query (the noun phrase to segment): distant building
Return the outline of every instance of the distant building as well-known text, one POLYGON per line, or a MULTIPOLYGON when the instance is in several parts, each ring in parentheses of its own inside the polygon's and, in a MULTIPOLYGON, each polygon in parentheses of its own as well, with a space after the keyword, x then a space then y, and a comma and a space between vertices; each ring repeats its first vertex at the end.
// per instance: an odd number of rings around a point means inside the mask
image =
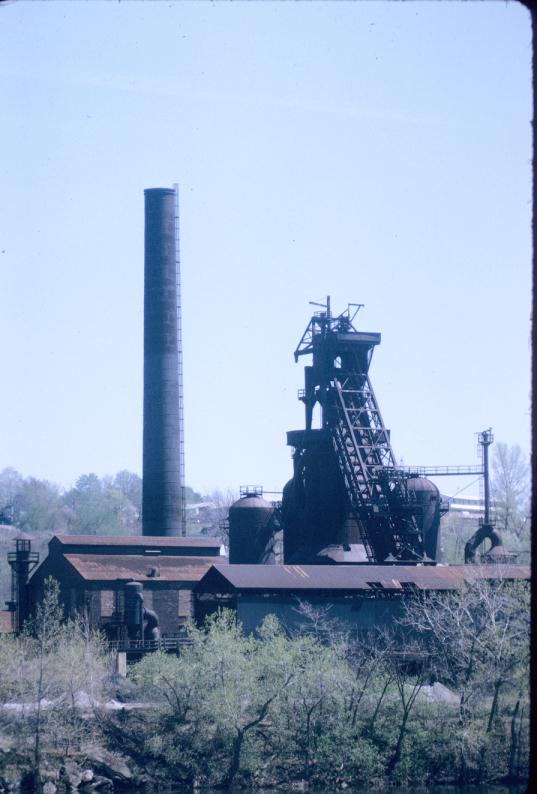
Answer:
POLYGON ((463 515, 475 517, 477 520, 484 517, 484 500, 479 497, 467 496, 443 496, 443 500, 447 501, 449 505, 449 512, 463 515))

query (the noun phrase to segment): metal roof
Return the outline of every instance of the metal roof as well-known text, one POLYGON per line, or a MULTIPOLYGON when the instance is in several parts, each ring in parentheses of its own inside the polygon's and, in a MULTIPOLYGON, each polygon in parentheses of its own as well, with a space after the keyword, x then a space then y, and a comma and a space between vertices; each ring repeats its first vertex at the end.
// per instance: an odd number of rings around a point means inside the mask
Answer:
POLYGON ((156 558, 149 558, 138 555, 115 555, 110 557, 99 554, 65 554, 64 558, 77 572, 84 580, 103 581, 124 580, 135 579, 140 581, 165 582, 181 581, 196 582, 206 573, 211 564, 210 559, 203 557, 194 557, 160 556, 156 558), (151 570, 157 571, 152 575, 151 570))
POLYGON ((395 565, 282 565, 251 565, 229 564, 225 565, 213 565, 196 589, 200 592, 213 581, 226 583, 236 589, 245 590, 360 590, 368 591, 389 590, 401 590, 408 586, 423 590, 451 590, 478 578, 493 579, 530 579, 530 567, 526 565, 512 565, 403 566, 395 565))
POLYGON ((180 537, 158 536, 107 536, 85 535, 54 535, 52 539, 63 545, 70 546, 76 545, 113 546, 145 546, 149 547, 153 546, 186 547, 203 547, 220 548, 221 543, 218 539, 203 537, 180 537))

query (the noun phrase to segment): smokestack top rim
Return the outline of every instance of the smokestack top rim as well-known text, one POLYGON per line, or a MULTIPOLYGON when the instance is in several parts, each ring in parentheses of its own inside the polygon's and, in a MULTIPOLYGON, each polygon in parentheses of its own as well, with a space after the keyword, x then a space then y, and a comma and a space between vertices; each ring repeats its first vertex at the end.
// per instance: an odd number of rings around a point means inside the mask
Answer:
POLYGON ((150 188, 144 189, 144 195, 152 194, 171 195, 175 194, 175 190, 173 188, 159 187, 154 188, 150 188))

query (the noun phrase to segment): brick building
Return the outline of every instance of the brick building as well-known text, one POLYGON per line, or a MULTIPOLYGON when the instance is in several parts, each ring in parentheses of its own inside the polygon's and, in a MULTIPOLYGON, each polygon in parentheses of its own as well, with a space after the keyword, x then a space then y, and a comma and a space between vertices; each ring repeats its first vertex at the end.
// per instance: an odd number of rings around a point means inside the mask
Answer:
POLYGON ((170 537, 55 535, 50 541, 48 555, 31 577, 28 584, 30 609, 41 599, 45 579, 51 576, 59 582, 60 597, 67 615, 85 611, 92 626, 104 630, 110 639, 119 639, 124 620, 125 585, 132 580, 143 584, 144 607, 157 613, 162 637, 175 636, 192 612, 192 589, 214 562, 223 561, 221 542, 212 538, 170 537))

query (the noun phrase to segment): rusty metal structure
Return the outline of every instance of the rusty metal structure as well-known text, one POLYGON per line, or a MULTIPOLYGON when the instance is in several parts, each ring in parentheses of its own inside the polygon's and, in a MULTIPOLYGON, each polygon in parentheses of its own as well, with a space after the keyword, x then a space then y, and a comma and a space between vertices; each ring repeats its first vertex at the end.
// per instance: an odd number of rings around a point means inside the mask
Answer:
POLYGON ((484 517, 479 527, 465 545, 464 555, 466 564, 475 563, 477 551, 480 545, 486 540, 490 540, 490 547, 481 554, 481 563, 501 563, 506 564, 515 562, 517 555, 504 547, 501 533, 495 526, 492 518, 489 469, 489 448, 494 440, 491 428, 478 433, 478 442, 482 450, 482 466, 484 493, 484 517))
POLYGON ((478 436, 484 453, 482 467, 405 468, 398 466, 370 379, 372 355, 381 340, 381 333, 358 330, 354 323, 362 304, 349 304, 344 312, 333 315, 329 298, 313 314, 295 350, 295 362, 307 355, 312 360, 304 369, 304 388, 297 394, 305 409, 305 428, 287 432, 287 444, 293 448, 293 477, 284 487, 281 502, 265 502, 261 486, 245 486, 229 511, 229 564, 218 539, 187 537, 184 465, 178 186, 145 190, 144 388, 142 537, 54 536, 49 544, 49 555, 27 581, 38 560, 27 537, 16 538, 16 551, 7 556, 12 570, 11 616, 15 632, 43 595, 46 578, 51 575, 60 583, 60 599, 67 615, 86 613, 91 626, 103 631, 114 649, 140 654, 160 648, 178 652, 186 622, 194 615, 198 620, 223 606, 232 606, 250 631, 271 611, 292 622, 297 599, 305 594, 334 607, 334 614, 363 629, 394 620, 406 594, 421 590, 449 591, 476 577, 529 579, 529 569, 514 565, 491 521, 487 450, 493 440, 491 429, 478 436), (488 537, 492 547, 480 557, 485 566, 436 566, 441 513, 446 509, 436 485, 425 475, 485 474, 485 514, 483 523, 465 547, 465 563, 474 562, 479 545, 488 537))
POLYGON ((180 281, 178 229, 179 223, 178 192, 176 188, 154 188, 145 191, 144 353, 143 466, 142 531, 144 535, 159 536, 186 535, 186 516, 184 470, 180 281))
POLYGON ((352 304, 341 314, 333 315, 329 297, 322 310, 314 313, 294 353, 295 361, 304 356, 312 356, 312 364, 305 367, 305 386, 298 395, 305 407, 305 429, 287 432, 287 442, 293 449, 294 474, 283 490, 282 519, 284 527, 284 558, 286 563, 334 562, 334 557, 322 552, 328 547, 341 546, 344 552, 342 562, 356 562, 361 547, 363 561, 380 564, 384 562, 431 563, 435 560, 441 508, 440 494, 435 485, 417 474, 399 469, 390 441, 390 431, 385 427, 369 375, 373 351, 381 342, 381 333, 358 331, 353 324, 361 304, 352 304), (320 408, 319 428, 313 428, 315 406, 320 408))
POLYGON ((280 528, 279 519, 279 509, 275 504, 267 501, 263 498, 263 490, 261 486, 247 486, 240 487, 240 498, 230 506, 228 517, 229 541, 229 562, 233 564, 275 564, 278 556, 278 545, 280 528))
POLYGON ((201 625, 206 618, 224 608, 232 609, 246 633, 255 632, 268 614, 276 615, 291 632, 301 632, 304 618, 301 614, 300 603, 305 600, 316 609, 330 608, 330 619, 352 628, 352 635, 356 638, 374 628, 389 627, 394 630, 404 648, 407 635, 397 622, 404 614, 404 604, 407 597, 430 592, 447 594, 481 579, 487 581, 527 581, 530 577, 530 566, 508 564, 500 566, 491 564, 477 566, 467 565, 443 566, 362 564, 358 565, 296 565, 214 564, 194 587, 194 607, 196 619, 201 625))
POLYGON ((39 553, 31 550, 31 538, 22 534, 15 538, 15 552, 8 552, 8 562, 11 568, 12 575, 11 580, 11 600, 5 603, 11 615, 11 624, 12 631, 17 632, 21 630, 24 622, 30 613, 30 608, 28 588, 28 582, 30 574, 39 562, 39 553))

